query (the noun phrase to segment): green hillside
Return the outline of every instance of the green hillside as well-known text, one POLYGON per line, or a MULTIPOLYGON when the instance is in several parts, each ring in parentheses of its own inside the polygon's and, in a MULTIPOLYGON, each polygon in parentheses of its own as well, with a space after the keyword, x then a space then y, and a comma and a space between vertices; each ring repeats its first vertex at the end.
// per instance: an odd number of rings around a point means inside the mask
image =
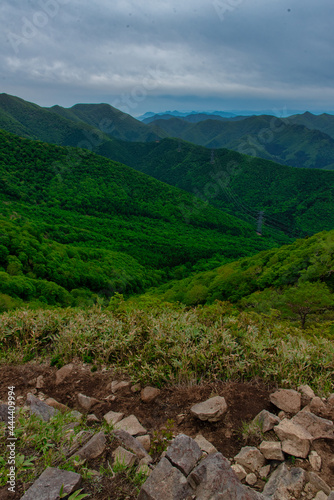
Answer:
POLYGON ((315 115, 307 111, 306 113, 298 115, 294 115, 289 117, 289 121, 295 124, 302 125, 306 127, 311 130, 318 130, 328 135, 334 139, 334 116, 330 114, 324 113, 320 115, 315 115))
MULTIPOLYGON (((111 295, 115 289, 115 282, 120 281, 119 287, 124 293, 138 292, 168 277, 176 266, 185 266, 184 272, 201 259, 217 258, 221 262, 253 253, 276 244, 281 239, 259 238, 251 226, 210 206, 203 206, 185 220, 184 207, 192 203, 191 195, 156 180, 125 166, 95 155, 85 150, 60 147, 26 139, 1 131, 0 136, 0 207, 2 232, 10 232, 16 243, 11 243, 6 236, 4 242, 2 271, 10 275, 3 279, 3 293, 9 290, 4 283, 22 275, 29 279, 47 279, 70 291, 74 288, 85 287, 96 294, 111 295), (38 255, 43 254, 41 261, 44 265, 47 258, 54 263, 53 253, 65 256, 60 271, 53 273, 48 270, 36 271, 35 264, 40 264, 29 252, 34 246, 38 255), (18 243, 23 239, 34 240, 36 231, 39 236, 39 243, 18 243), (72 274, 79 277, 74 281, 68 277, 72 274), (89 266, 81 262, 93 263, 89 272, 89 266), (89 276, 99 275, 90 281, 89 276), (49 257, 44 251, 49 248, 49 257), (93 253, 84 253, 90 248, 93 253)), ((23 292, 14 295, 26 299, 27 295, 23 292)))
MULTIPOLYGON (((241 120, 214 120, 210 119, 196 123, 190 123, 182 118, 160 119, 153 121, 150 125, 166 132, 169 137, 176 137, 209 148, 225 148, 295 167, 323 169, 334 169, 334 138, 323 131, 316 130, 316 122, 314 122, 311 131, 307 126, 308 121, 300 122, 294 118, 281 119, 264 115, 248 117, 241 120)), ((332 129, 328 125, 328 130, 332 129)))

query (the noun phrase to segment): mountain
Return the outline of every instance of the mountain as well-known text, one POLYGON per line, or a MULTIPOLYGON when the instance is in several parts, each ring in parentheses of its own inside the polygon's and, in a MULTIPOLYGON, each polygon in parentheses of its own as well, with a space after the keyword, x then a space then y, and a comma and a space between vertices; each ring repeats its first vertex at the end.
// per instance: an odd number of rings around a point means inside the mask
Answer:
POLYGON ((148 124, 156 120, 162 119, 166 120, 177 117, 189 122, 194 123, 210 119, 221 120, 221 121, 234 119, 235 120, 244 119, 244 116, 237 116, 231 113, 218 112, 208 113, 204 112, 200 113, 193 112, 189 114, 183 113, 185 114, 179 113, 175 114, 166 112, 162 114, 152 114, 148 113, 148 116, 143 115, 143 117, 139 118, 144 123, 148 124))
POLYGON ((334 139, 334 118, 333 114, 328 114, 324 113, 320 115, 315 115, 311 113, 307 112, 299 115, 294 115, 289 117, 289 121, 295 124, 304 126, 311 130, 318 130, 328 135, 334 139))
POLYGON ((243 153, 267 159, 283 164, 298 167, 324 169, 334 169, 334 139, 329 135, 314 128, 312 130, 303 124, 295 123, 296 118, 279 118, 263 115, 264 116, 241 117, 244 119, 214 120, 208 120, 191 123, 181 118, 159 119, 152 121, 149 125, 158 127, 157 131, 162 130, 170 137, 176 137, 209 148, 227 148, 243 153))
POLYGON ((0 130, 0 212, 2 233, 0 239, 0 292, 24 299, 43 297, 49 304, 53 286, 55 296, 63 297, 55 302, 63 304, 73 299, 73 289, 80 291, 75 294, 88 292, 103 296, 110 295, 116 290, 126 293, 140 291, 167 278, 175 267, 185 265, 189 269, 201 259, 219 258, 221 262, 267 248, 287 239, 282 236, 277 239, 257 237, 252 226, 208 205, 185 215, 184 208, 192 204, 192 197, 186 192, 158 181, 133 169, 82 149, 66 148, 22 138, 0 130), (47 294, 41 293, 40 279, 53 284, 47 294))

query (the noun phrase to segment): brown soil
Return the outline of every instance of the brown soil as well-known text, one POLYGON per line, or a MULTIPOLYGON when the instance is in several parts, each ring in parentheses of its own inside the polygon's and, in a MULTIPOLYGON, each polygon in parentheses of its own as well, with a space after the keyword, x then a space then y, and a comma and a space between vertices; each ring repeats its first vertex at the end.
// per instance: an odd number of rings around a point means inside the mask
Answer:
MULTIPOLYGON (((173 431, 175 435, 181 432, 193 437, 200 433, 215 445, 218 450, 227 458, 233 458, 246 443, 242 436, 241 428, 243 422, 249 422, 263 409, 278 413, 269 400, 269 395, 273 389, 266 386, 260 381, 256 381, 244 383, 230 382, 223 383, 218 381, 201 385, 187 386, 176 386, 163 388, 158 398, 153 403, 143 403, 140 398, 140 393, 132 393, 129 388, 116 393, 116 400, 112 402, 106 400, 107 396, 111 395, 110 382, 116 379, 111 370, 92 373, 89 367, 77 364, 70 377, 59 386, 55 386, 55 367, 27 364, 23 366, 0 365, 0 400, 6 403, 8 387, 14 385, 18 405, 23 405, 26 399, 27 393, 34 389, 36 377, 43 374, 45 385, 41 390, 45 395, 84 413, 77 401, 77 394, 81 393, 102 400, 90 412, 101 418, 110 410, 122 412, 126 415, 134 414, 150 434, 163 428, 169 419, 173 421, 173 431), (190 413, 191 406, 214 395, 221 395, 225 397, 228 407, 228 411, 222 423, 204 423, 193 418, 190 413)), ((102 492, 93 494, 96 500, 109 500, 135 499, 133 485, 129 486, 126 478, 119 474, 115 479, 103 479, 102 492)), ((322 456, 324 465, 320 476, 334 489, 334 476, 328 465, 334 454, 334 444, 324 441, 317 441, 313 448, 322 456)), ((23 490, 18 487, 17 495, 8 494, 6 488, 0 489, 0 500, 11 499, 19 499, 23 490)), ((105 462, 110 457, 114 446, 111 444, 104 457, 105 462)), ((310 467, 306 461, 296 461, 296 465, 306 468, 310 467)), ((99 464, 96 460, 88 465, 99 471, 99 464)), ((89 485, 85 491, 89 492, 89 485)))

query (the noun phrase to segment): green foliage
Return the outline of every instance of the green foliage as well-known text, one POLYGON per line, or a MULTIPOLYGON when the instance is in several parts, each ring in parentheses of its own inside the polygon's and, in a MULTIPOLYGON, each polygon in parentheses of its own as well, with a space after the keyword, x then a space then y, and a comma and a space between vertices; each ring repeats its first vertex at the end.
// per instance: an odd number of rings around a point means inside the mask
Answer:
POLYGON ((174 436, 173 431, 174 433, 175 423, 173 419, 168 419, 164 427, 163 427, 158 430, 153 432, 153 436, 151 442, 151 447, 149 452, 152 456, 156 456, 156 455, 160 456, 162 452, 166 450, 174 436))

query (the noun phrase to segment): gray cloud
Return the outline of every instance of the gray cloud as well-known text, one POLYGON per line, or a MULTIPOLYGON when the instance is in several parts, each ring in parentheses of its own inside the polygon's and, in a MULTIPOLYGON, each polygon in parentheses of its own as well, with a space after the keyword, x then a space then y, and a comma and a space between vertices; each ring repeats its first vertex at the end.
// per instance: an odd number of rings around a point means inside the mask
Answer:
POLYGON ((76 0, 29 0, 25 2, 3 0, 0 9, 1 44, 0 51, 0 77, 2 91, 45 105, 61 104, 66 106, 81 102, 109 102, 135 115, 147 110, 161 110, 174 107, 190 109, 257 109, 284 107, 305 110, 332 110, 334 69, 333 58, 334 35, 331 25, 334 8, 332 0, 253 0, 186 0, 180 1, 141 0, 96 0, 92 2, 76 0))

